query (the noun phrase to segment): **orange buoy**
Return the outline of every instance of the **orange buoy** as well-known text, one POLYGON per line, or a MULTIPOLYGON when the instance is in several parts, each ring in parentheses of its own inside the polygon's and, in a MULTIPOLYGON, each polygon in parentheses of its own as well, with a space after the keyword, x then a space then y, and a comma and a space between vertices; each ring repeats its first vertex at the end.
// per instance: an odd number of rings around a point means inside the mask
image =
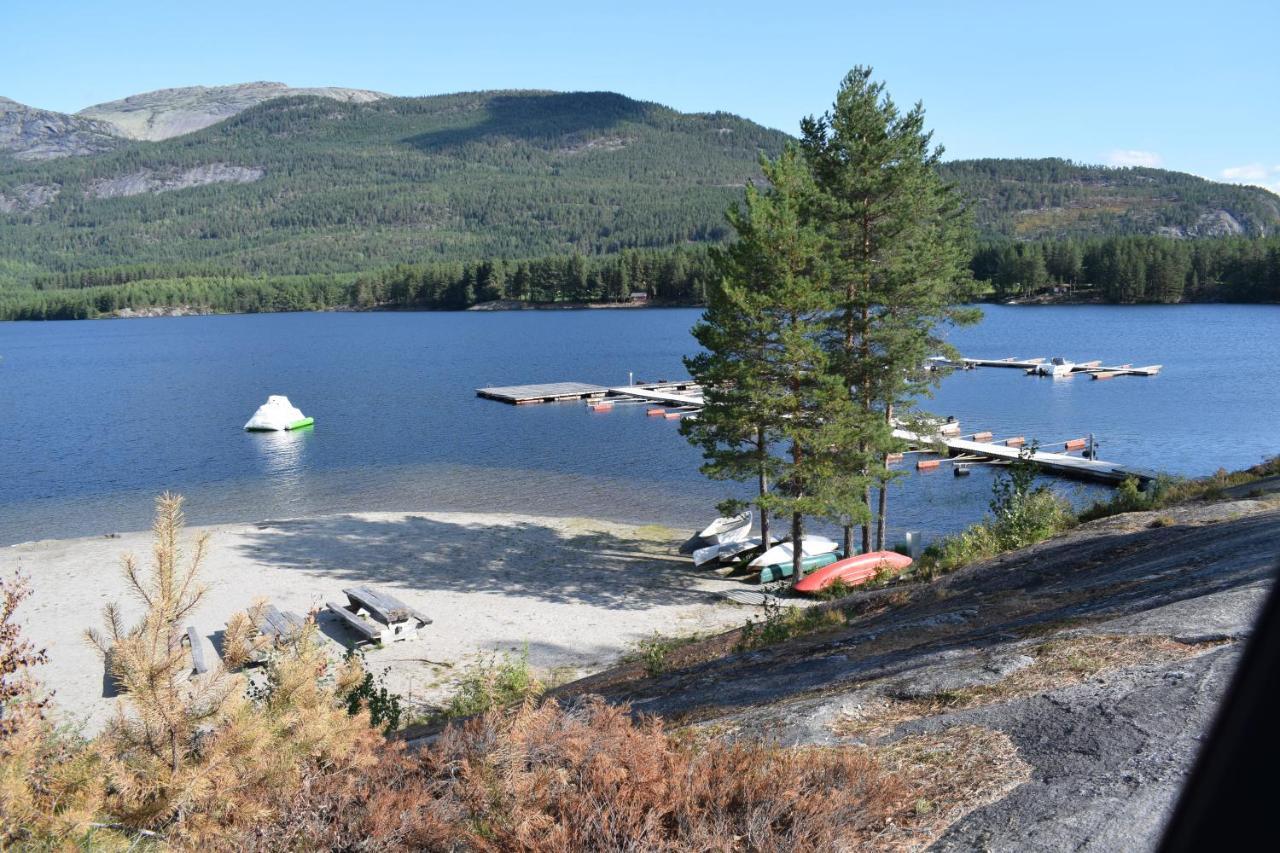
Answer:
POLYGON ((1085 447, 1087 443, 1087 439, 1082 438, 1065 441, 1064 448, 1067 450, 1080 449, 1085 447))
POLYGON ((665 414, 665 410, 661 408, 649 408, 646 413, 649 416, 657 416, 665 414))
POLYGON ((941 465, 941 460, 935 459, 922 459, 917 462, 917 470, 924 470, 937 468, 941 465))
POLYGON ((989 441, 993 438, 993 433, 989 431, 975 433, 972 437, 974 441, 983 442, 989 441))
POLYGON ((1009 447, 1022 447, 1026 442, 1024 437, 1019 436, 1017 437, 1012 437, 1005 440, 1005 445, 1009 447))

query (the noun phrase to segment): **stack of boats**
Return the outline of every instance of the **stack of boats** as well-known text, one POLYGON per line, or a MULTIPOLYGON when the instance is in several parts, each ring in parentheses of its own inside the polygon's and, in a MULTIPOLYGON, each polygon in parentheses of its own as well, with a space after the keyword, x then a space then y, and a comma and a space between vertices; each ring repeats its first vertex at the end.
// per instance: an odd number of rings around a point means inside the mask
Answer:
MULTIPOLYGON (((680 552, 693 558, 695 566, 720 565, 736 565, 758 575, 760 583, 769 583, 792 577, 794 570, 795 543, 771 537, 767 546, 760 536, 751 536, 753 516, 749 511, 735 516, 720 518, 682 544, 680 552)), ((816 592, 839 580, 849 585, 864 583, 883 570, 900 571, 911 565, 911 559, 895 552, 879 551, 865 554, 845 556, 835 541, 822 535, 804 535, 800 544, 802 578, 795 588, 801 592, 816 592)))

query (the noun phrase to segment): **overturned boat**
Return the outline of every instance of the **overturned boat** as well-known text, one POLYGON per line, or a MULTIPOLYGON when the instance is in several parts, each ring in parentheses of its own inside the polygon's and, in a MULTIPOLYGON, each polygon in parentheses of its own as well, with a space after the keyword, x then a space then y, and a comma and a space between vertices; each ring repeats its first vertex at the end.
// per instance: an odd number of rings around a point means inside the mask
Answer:
POLYGON ((715 545, 725 545, 744 540, 749 537, 753 520, 753 512, 747 511, 734 516, 718 518, 704 529, 684 542, 679 549, 681 554, 690 555, 699 550, 715 545))
POLYGON ((312 425, 315 419, 306 416, 297 408, 291 404, 287 397, 282 395, 270 395, 264 405, 259 407, 244 426, 245 431, 279 431, 296 429, 312 425))

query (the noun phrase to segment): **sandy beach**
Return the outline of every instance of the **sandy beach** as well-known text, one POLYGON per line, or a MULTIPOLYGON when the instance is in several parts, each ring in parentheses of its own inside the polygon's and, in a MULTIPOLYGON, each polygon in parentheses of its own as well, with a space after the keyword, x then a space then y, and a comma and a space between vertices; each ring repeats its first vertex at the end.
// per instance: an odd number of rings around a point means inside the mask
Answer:
MULTIPOLYGON (((376 673, 388 668, 387 685, 416 704, 437 701, 450 694, 451 681, 465 664, 495 652, 526 652, 533 667, 561 680, 605 668, 651 634, 680 635, 741 625, 749 610, 717 599, 715 592, 740 585, 696 570, 675 551, 685 534, 660 526, 638 526, 585 519, 465 513, 363 513, 187 529, 187 540, 206 530, 212 537, 201 575, 209 591, 191 621, 206 638, 215 636, 233 613, 264 597, 283 610, 302 612, 322 607, 326 600, 345 601, 342 588, 364 584, 384 588, 433 619, 417 640, 367 648, 367 663, 376 673)), ((83 636, 85 628, 101 626, 103 605, 118 601, 131 619, 140 609, 128 593, 119 564, 127 552, 148 565, 152 535, 147 531, 92 538, 36 541, 0 549, 0 572, 9 579, 17 569, 31 578, 32 595, 18 613, 28 637, 49 652, 50 663, 36 669, 63 717, 93 729, 101 725, 115 700, 103 697, 103 665, 83 636)), ((336 655, 350 636, 335 620, 321 616, 320 626, 336 655)))

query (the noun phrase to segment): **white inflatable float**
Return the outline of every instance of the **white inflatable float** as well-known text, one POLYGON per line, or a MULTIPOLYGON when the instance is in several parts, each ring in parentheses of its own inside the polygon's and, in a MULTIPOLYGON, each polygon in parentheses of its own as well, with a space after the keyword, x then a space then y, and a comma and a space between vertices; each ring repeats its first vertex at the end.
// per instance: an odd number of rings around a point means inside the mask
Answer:
POLYGON ((306 416, 297 408, 291 404, 287 397, 282 395, 271 395, 265 404, 259 407, 244 426, 246 431, 270 431, 291 430, 312 425, 315 419, 306 416))

